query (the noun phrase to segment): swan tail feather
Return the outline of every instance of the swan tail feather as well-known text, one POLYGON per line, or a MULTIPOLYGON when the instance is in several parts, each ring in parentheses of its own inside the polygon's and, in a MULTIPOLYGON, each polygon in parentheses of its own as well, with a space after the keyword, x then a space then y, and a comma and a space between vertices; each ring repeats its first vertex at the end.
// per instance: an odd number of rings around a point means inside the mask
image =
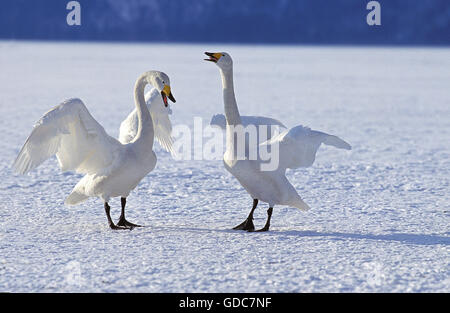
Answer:
POLYGON ((67 205, 75 205, 80 203, 88 199, 89 197, 82 193, 76 190, 75 190, 66 198, 65 203, 67 205))
POLYGON ((303 211, 307 211, 311 209, 310 208, 309 205, 304 202, 301 198, 299 198, 294 202, 289 205, 291 205, 303 211))

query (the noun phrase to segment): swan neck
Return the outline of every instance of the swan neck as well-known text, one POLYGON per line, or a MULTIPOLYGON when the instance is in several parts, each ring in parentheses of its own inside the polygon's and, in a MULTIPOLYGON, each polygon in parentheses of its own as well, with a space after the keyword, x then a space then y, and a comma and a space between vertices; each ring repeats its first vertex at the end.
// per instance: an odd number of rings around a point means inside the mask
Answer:
POLYGON ((223 89, 224 104, 224 108, 226 119, 227 125, 240 125, 241 121, 239 112, 236 100, 234 91, 233 76, 233 69, 231 68, 229 69, 221 69, 221 73, 223 89))
POLYGON ((143 138, 151 141, 150 147, 152 147, 154 135, 153 124, 149 110, 145 102, 144 92, 147 84, 146 76, 144 73, 136 82, 134 92, 134 97, 138 119, 138 129, 134 142, 143 138))

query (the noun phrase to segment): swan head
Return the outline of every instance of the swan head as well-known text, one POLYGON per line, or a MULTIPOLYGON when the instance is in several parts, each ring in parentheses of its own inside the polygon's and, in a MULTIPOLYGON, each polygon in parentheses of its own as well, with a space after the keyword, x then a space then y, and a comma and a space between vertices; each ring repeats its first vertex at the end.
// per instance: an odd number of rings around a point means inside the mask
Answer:
POLYGON ((214 53, 210 52, 205 52, 205 54, 210 58, 204 60, 216 63, 217 66, 222 69, 231 69, 233 65, 233 62, 231 57, 228 53, 224 52, 218 52, 214 53))
POLYGON ((168 100, 166 99, 170 99, 174 104, 176 101, 171 91, 170 84, 170 80, 168 76, 165 73, 157 71, 151 71, 146 73, 146 79, 147 83, 153 86, 161 95, 165 107, 168 107, 168 100))

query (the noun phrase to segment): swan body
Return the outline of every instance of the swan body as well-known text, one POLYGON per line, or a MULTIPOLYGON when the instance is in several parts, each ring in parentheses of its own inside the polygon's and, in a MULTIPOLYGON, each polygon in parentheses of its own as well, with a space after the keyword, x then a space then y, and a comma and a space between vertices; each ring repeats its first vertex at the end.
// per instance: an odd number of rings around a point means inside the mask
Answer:
MULTIPOLYGON (((286 169, 292 169, 309 166, 313 164, 317 150, 322 143, 334 146, 343 149, 351 149, 350 145, 338 137, 304 127, 300 125, 277 134, 252 148, 246 140, 245 145, 245 153, 244 157, 236 154, 236 145, 235 136, 246 136, 235 131, 238 125, 244 126, 244 118, 240 116, 234 92, 233 77, 233 63, 230 55, 224 52, 220 53, 206 53, 209 58, 205 60, 218 64, 222 80, 226 128, 226 149, 223 160, 226 169, 235 177, 254 200, 253 206, 248 218, 234 229, 254 231, 253 214, 259 200, 269 204, 268 217, 266 224, 260 231, 265 231, 269 230, 272 210, 275 205, 286 205, 298 208, 302 210, 308 210, 309 206, 304 202, 295 189, 285 176, 286 169), (257 151, 258 156, 261 148, 278 149, 278 166, 271 170, 262 170, 263 161, 261 158, 253 159, 249 157, 253 149, 257 151)), ((245 122, 260 125, 266 123, 278 125, 283 124, 275 120, 271 121, 266 118, 254 118, 245 122)), ((211 120, 218 125, 222 122, 220 117, 211 120)))
POLYGON ((129 194, 148 173, 154 169, 157 159, 153 151, 154 131, 152 119, 144 99, 144 90, 146 85, 150 84, 160 91, 163 99, 167 103, 167 97, 172 98, 169 79, 165 73, 154 71, 143 73, 136 81, 134 94, 138 127, 135 135, 131 141, 124 143, 108 135, 104 129, 92 116, 82 101, 76 98, 65 101, 48 112, 37 122, 13 164, 14 169, 20 174, 24 174, 34 169, 51 156, 56 155, 61 171, 73 171, 85 175, 76 185, 65 201, 68 205, 78 204, 90 197, 100 197, 104 202, 111 228, 118 228, 110 219, 108 201, 113 197, 122 197, 122 204, 123 226, 135 225, 126 221, 124 217, 124 201, 129 194))

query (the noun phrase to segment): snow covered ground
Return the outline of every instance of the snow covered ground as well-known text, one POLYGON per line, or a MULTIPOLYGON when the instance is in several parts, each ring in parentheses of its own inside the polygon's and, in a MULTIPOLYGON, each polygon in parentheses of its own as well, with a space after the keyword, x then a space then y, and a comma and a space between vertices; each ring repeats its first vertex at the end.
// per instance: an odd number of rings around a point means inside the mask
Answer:
MULTIPOLYGON (((450 292, 450 84, 450 49, 179 45, 0 42, 0 231, 0 291, 19 292, 429 292, 450 292), (145 70, 158 69, 169 74, 176 103, 172 105, 174 124, 193 125, 194 117, 203 117, 205 126, 213 114, 223 112, 220 77, 215 65, 202 61, 204 51, 227 51, 234 57, 236 94, 242 115, 256 114, 278 118, 290 127, 301 124, 339 136, 352 144, 352 152, 322 146, 313 167, 288 172, 288 177, 312 210, 305 212, 280 206, 275 208, 270 233, 250 233, 229 230, 248 215, 252 200, 234 178, 224 169, 221 161, 174 160, 156 144, 157 166, 128 198, 127 215, 130 221, 148 226, 130 231, 112 231, 108 227, 101 200, 92 199, 77 207, 65 207, 63 201, 81 176, 59 171, 53 158, 25 177, 13 174, 10 167, 35 122, 50 108, 69 97, 81 97, 93 115, 111 135, 117 136, 120 123, 133 108, 132 92, 135 79, 145 70)), ((265 223, 267 206, 261 203, 254 216, 257 229, 265 223)), ((120 200, 111 201, 113 218, 119 217, 120 200)))

